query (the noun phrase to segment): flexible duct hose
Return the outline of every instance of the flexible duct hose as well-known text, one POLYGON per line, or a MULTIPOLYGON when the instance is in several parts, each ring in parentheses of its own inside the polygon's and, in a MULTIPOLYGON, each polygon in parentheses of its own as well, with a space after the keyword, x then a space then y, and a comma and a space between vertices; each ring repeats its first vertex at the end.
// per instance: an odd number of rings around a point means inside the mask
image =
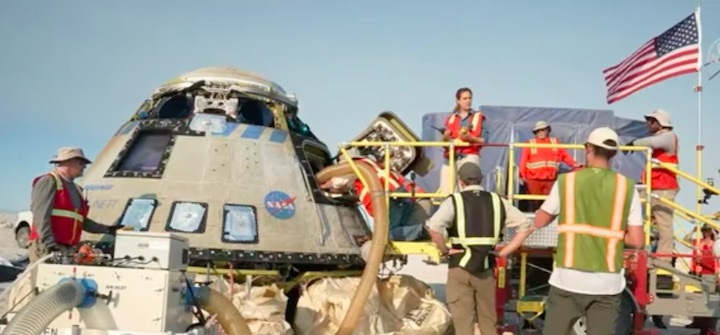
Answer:
MULTIPOLYGON (((42 257, 30 265, 19 275, 16 278, 7 288, 0 293, 0 301, 5 301, 5 299, 15 285, 19 284, 25 277, 32 273, 33 269, 34 269, 40 264, 44 263, 44 261, 51 258, 55 255, 51 253, 42 257)), ((10 312, 10 307, 7 312, 10 312)))
MULTIPOLYGON (((383 258, 389 233, 388 210, 384 195, 384 190, 374 170, 364 162, 354 161, 362 178, 368 184, 364 186, 371 195, 372 206, 374 213, 374 227, 368 260, 362 274, 361 280, 352 299, 347 312, 338 330, 336 335, 348 335, 352 334, 363 311, 376 281, 378 272, 383 258)), ((316 178, 320 185, 334 177, 356 173, 346 161, 326 168, 317 173, 316 178)))
POLYGON ((86 291, 85 287, 79 282, 74 280, 70 280, 59 283, 44 291, 25 305, 15 317, 10 322, 1 335, 40 335, 45 331, 47 326, 61 314, 66 311, 80 305, 83 301, 86 291))
POLYGON ((246 321, 238 309, 233 305, 231 301, 222 294, 208 287, 198 287, 194 292, 196 301, 199 307, 208 313, 217 315, 217 320, 227 335, 253 335, 246 321))

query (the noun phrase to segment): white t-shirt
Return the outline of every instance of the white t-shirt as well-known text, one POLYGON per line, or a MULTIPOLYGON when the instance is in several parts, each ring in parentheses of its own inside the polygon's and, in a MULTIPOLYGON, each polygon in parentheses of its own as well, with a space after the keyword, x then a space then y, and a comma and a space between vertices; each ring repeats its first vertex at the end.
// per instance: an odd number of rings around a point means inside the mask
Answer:
MULTIPOLYGON (((626 286, 626 282, 624 274, 624 269, 619 273, 601 273, 582 271, 580 270, 555 267, 549 279, 549 284, 560 289, 571 292, 590 295, 614 295, 622 292, 626 286)), ((549 214, 556 216, 560 214, 560 198, 557 181, 553 186, 547 200, 542 204, 541 209, 549 214)), ((640 199, 637 190, 634 190, 629 211, 628 226, 642 226, 643 224, 640 199)))

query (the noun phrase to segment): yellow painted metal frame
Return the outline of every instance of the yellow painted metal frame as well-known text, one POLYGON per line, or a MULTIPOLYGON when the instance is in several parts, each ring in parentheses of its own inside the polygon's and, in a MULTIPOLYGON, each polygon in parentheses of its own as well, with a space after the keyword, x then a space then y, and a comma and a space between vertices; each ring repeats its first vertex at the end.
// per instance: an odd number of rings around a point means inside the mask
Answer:
MULTIPOLYGON (((384 158, 383 171, 385 182, 383 186, 384 190, 383 195, 372 195, 373 197, 378 196, 384 196, 389 207, 390 198, 446 198, 449 194, 438 192, 431 193, 415 192, 389 192, 389 178, 387 178, 390 174, 390 148, 396 146, 425 147, 449 147, 449 166, 454 180, 455 178, 455 155, 454 148, 457 147, 469 146, 465 144, 457 144, 449 142, 362 142, 356 142, 344 143, 339 146, 340 153, 364 186, 366 188, 368 184, 359 172, 357 165, 348 152, 348 148, 365 147, 384 147, 384 158)), ((390 248, 388 248, 390 254, 407 255, 416 254, 420 254, 428 256, 429 261, 436 264, 440 263, 440 252, 432 242, 424 242, 388 241, 390 248)))
MULTIPOLYGON (((441 147, 449 149, 448 169, 452 179, 457 183, 455 166, 456 160, 454 147, 466 147, 469 144, 456 144, 452 142, 431 141, 425 142, 360 142, 341 143, 340 151, 357 175, 357 167, 347 152, 347 148, 354 147, 384 147, 384 176, 389 176, 390 148, 395 146, 428 147, 441 147)), ((547 196, 539 195, 515 194, 515 148, 547 148, 570 149, 585 149, 584 144, 551 144, 529 143, 509 143, 508 148, 508 156, 506 190, 507 197, 510 201, 519 200, 545 200, 547 196)), ((697 224, 706 223, 720 230, 720 224, 715 223, 709 217, 701 215, 700 206, 693 211, 676 203, 653 194, 650 184, 645 184, 645 195, 642 200, 644 208, 645 220, 644 227, 646 239, 646 244, 650 244, 651 220, 651 199, 655 198, 678 211, 675 212, 681 217, 697 224)), ((646 154, 645 179, 651 181, 652 167, 663 167, 692 182, 698 186, 697 194, 700 198, 703 187, 720 194, 720 190, 676 168, 657 161, 652 158, 652 149, 644 146, 620 146, 619 151, 642 151, 646 154)), ((391 252, 399 254, 425 254, 434 262, 439 262, 439 252, 432 242, 399 242, 389 241, 391 252)), ((439 192, 429 193, 389 192, 388 178, 385 178, 384 195, 388 203, 390 197, 405 198, 446 198, 449 194, 439 192)), ((519 296, 524 296, 526 289, 525 285, 527 262, 527 252, 521 253, 519 296)), ((701 149, 697 148, 697 163, 699 167, 702 162, 701 149)), ((535 302, 528 302, 527 307, 533 310, 540 305, 535 302)), ((686 242, 676 238, 687 246, 691 246, 686 242)), ((362 185, 367 185, 366 181, 361 179, 362 185)))
POLYGON ((283 280, 280 271, 275 270, 234 269, 211 267, 210 269, 203 267, 198 267, 191 266, 186 270, 190 273, 205 275, 209 270, 211 275, 231 275, 239 279, 238 282, 247 277, 262 277, 276 279, 280 280, 275 283, 286 292, 290 291, 298 285, 304 283, 320 278, 335 277, 341 277, 358 276, 362 274, 362 270, 316 271, 312 271, 304 272, 298 276, 288 280, 283 280))

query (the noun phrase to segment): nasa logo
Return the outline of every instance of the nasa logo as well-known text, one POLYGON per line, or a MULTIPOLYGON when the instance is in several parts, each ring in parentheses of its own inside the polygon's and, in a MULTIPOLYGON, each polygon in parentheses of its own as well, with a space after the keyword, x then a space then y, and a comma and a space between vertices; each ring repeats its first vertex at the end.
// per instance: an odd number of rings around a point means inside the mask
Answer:
POLYGON ((294 203, 297 197, 291 197, 287 194, 281 191, 270 191, 265 197, 264 202, 266 210, 268 211, 270 215, 278 219, 285 220, 292 218, 295 214, 295 207, 294 203))

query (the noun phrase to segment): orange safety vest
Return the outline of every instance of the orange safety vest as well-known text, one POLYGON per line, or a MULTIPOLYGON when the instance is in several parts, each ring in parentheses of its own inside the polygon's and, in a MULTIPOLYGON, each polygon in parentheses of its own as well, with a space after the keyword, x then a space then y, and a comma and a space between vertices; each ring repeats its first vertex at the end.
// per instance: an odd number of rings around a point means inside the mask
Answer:
MULTIPOLYGON (((523 148, 522 158, 526 158, 528 160, 524 164, 520 166, 520 172, 523 177, 529 180, 555 180, 557 177, 557 172, 559 167, 558 156, 559 152, 557 148, 523 148)), ((559 142, 556 137, 549 137, 542 139, 532 138, 528 143, 533 144, 537 143, 542 144, 558 144, 559 142)))
POLYGON ((697 274, 714 274, 716 271, 716 259, 713 255, 712 248, 712 244, 708 245, 701 241, 699 246, 694 238, 692 243, 694 247, 693 254, 700 257, 696 259, 692 259, 691 264, 691 269, 697 274))
MULTIPOLYGON (((360 179, 356 178, 354 182, 354 186, 357 193, 362 204, 370 216, 373 216, 372 203, 372 197, 365 187, 360 179)), ((401 187, 405 188, 409 192, 414 184, 400 174, 390 170, 390 177, 388 180, 388 192, 392 192, 401 187)), ((374 169, 382 187, 385 188, 385 171, 380 165, 371 159, 363 158, 354 158, 354 160, 364 162, 374 169)), ((422 188, 415 186, 416 193, 425 193, 422 188)))
MULTIPOLYGON (((676 174, 664 168, 658 167, 653 167, 651 173, 651 189, 656 190, 679 189, 679 183, 676 174)), ((675 154, 671 154, 661 149, 657 149, 653 148, 652 158, 656 159, 661 162, 676 168, 678 167, 679 161, 678 154, 679 150, 678 139, 677 135, 673 133, 675 140, 675 154)), ((646 184, 646 175, 643 170, 641 181, 642 179, 642 184, 646 184)))
MULTIPOLYGON (((69 193, 64 187, 62 180, 56 173, 52 172, 46 175, 50 175, 54 177, 56 184, 56 190, 52 212, 51 211, 50 223, 53 235, 56 243, 61 245, 74 246, 78 244, 83 230, 83 223, 89 210, 88 203, 83 198, 81 208, 75 208, 69 193)), ((29 240, 33 241, 39 239, 39 234, 37 230, 37 224, 33 223, 29 236, 29 240)), ((34 178, 32 185, 34 187, 38 180, 45 175, 34 178)))
MULTIPOLYGON (((463 144, 468 143, 459 139, 464 129, 461 125, 462 120, 457 113, 454 113, 446 119, 445 128, 450 131, 450 137, 454 139, 455 144, 463 144)), ((482 126, 485 116, 479 111, 477 112, 472 112, 468 115, 471 117, 471 129, 465 129, 467 134, 479 138, 482 134, 482 126)), ((465 147, 456 147, 455 150, 456 155, 461 155, 478 154, 481 148, 478 144, 465 147)), ((449 148, 445 148, 444 157, 449 159, 449 148)))

